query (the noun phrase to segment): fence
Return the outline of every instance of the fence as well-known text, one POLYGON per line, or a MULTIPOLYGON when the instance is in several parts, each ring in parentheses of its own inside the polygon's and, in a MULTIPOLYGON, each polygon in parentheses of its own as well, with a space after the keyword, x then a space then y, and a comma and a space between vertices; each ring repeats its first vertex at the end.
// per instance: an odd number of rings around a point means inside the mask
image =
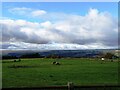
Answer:
POLYGON ((4 88, 1 90, 6 90, 10 89, 15 90, 120 90, 120 86, 118 85, 105 85, 97 86, 99 85, 93 86, 94 85, 88 86, 75 86, 72 82, 68 82, 68 84, 64 86, 55 86, 41 87, 27 88, 28 87, 24 88, 4 88))

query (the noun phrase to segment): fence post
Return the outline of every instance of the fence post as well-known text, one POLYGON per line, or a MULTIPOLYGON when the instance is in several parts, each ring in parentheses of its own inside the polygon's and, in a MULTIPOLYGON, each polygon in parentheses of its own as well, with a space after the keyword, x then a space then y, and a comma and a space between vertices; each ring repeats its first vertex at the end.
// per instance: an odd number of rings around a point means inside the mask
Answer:
POLYGON ((68 82, 68 90, 74 90, 74 84, 72 82, 68 82))

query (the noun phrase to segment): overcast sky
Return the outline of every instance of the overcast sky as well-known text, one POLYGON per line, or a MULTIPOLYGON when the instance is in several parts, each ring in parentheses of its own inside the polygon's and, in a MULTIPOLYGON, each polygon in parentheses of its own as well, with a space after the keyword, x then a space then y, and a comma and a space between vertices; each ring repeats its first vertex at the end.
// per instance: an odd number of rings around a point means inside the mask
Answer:
POLYGON ((71 2, 65 3, 66 2, 60 3, 55 3, 51 2, 51 3, 44 2, 31 3, 29 2, 25 3, 25 2, 21 3, 13 2, 6 3, 8 2, 2 4, 2 13, 3 17, 0 18, 0 25, 2 25, 2 30, 1 28, 0 32, 2 32, 2 49, 24 49, 51 50, 66 50, 70 49, 74 50, 83 49, 100 49, 117 48, 118 46, 118 20, 117 22, 118 16, 118 8, 118 4, 114 2, 104 3, 87 2, 83 3, 84 2, 70 3, 71 2))

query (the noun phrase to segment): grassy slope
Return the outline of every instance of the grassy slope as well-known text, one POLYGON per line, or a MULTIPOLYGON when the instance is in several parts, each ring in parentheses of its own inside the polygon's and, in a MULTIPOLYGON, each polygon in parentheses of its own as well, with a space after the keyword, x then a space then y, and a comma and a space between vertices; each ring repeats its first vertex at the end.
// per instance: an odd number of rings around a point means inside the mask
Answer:
POLYGON ((19 62, 7 61, 3 61, 3 87, 35 87, 51 85, 66 85, 68 81, 70 81, 74 83, 76 85, 83 85, 102 84, 117 84, 118 76, 118 63, 116 62, 109 62, 107 61, 102 64, 101 65, 101 61, 95 60, 76 59, 61 59, 60 62, 63 65, 52 65, 52 62, 55 60, 49 59, 26 59, 19 62), (12 66, 25 66, 27 67, 17 68, 9 68, 12 66))

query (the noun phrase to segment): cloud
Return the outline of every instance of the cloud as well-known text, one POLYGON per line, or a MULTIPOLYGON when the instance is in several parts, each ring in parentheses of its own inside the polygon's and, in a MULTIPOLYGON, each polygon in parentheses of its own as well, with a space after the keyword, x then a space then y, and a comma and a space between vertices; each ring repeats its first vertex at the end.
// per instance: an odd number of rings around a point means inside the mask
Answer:
POLYGON ((33 44, 21 42, 11 42, 7 43, 3 43, 2 45, 2 49, 5 50, 74 50, 89 49, 99 49, 97 48, 101 47, 101 49, 108 49, 113 47, 108 47, 101 44, 97 44, 99 43, 92 45, 93 44, 89 45, 85 45, 73 44, 59 43, 52 42, 47 44, 33 44))
POLYGON ((34 15, 35 17, 38 16, 36 17, 46 14, 46 11, 42 10, 38 10, 34 11, 31 13, 33 17, 34 15))
POLYGON ((27 16, 32 17, 30 16, 35 17, 39 17, 45 14, 47 14, 47 12, 43 10, 38 10, 30 8, 22 7, 17 7, 15 8, 10 8, 8 11, 13 14, 22 15, 26 16, 29 17, 27 16))
POLYGON ((21 7, 22 8, 17 7, 15 8, 10 8, 8 11, 13 14, 25 15, 29 13, 27 12, 31 12, 33 10, 31 8, 21 7))
MULTIPOLYGON (((49 44, 49 42, 63 43, 57 46, 65 45, 63 47, 69 48, 67 47, 70 46, 75 47, 79 46, 79 48, 105 48, 110 47, 108 48, 117 47, 118 43, 118 21, 108 13, 106 12, 100 12, 96 9, 90 9, 88 13, 84 16, 76 15, 69 14, 71 15, 66 14, 66 16, 64 13, 64 21, 63 19, 54 21, 55 20, 51 21, 46 20, 46 21, 40 23, 36 22, 32 22, 23 20, 16 20, 8 19, 2 20, 0 21, 0 25, 2 25, 2 34, 3 38, 2 38, 4 43, 7 42, 18 42, 28 43, 32 45, 35 44, 36 46, 37 47, 40 43, 40 47, 42 47, 42 46, 52 48, 53 43, 51 46, 51 47, 47 44, 49 44), (68 44, 67 46, 64 44, 68 44)), ((24 8, 22 8, 25 10, 28 10, 24 8)), ((58 14, 58 18, 60 17, 58 14)))

